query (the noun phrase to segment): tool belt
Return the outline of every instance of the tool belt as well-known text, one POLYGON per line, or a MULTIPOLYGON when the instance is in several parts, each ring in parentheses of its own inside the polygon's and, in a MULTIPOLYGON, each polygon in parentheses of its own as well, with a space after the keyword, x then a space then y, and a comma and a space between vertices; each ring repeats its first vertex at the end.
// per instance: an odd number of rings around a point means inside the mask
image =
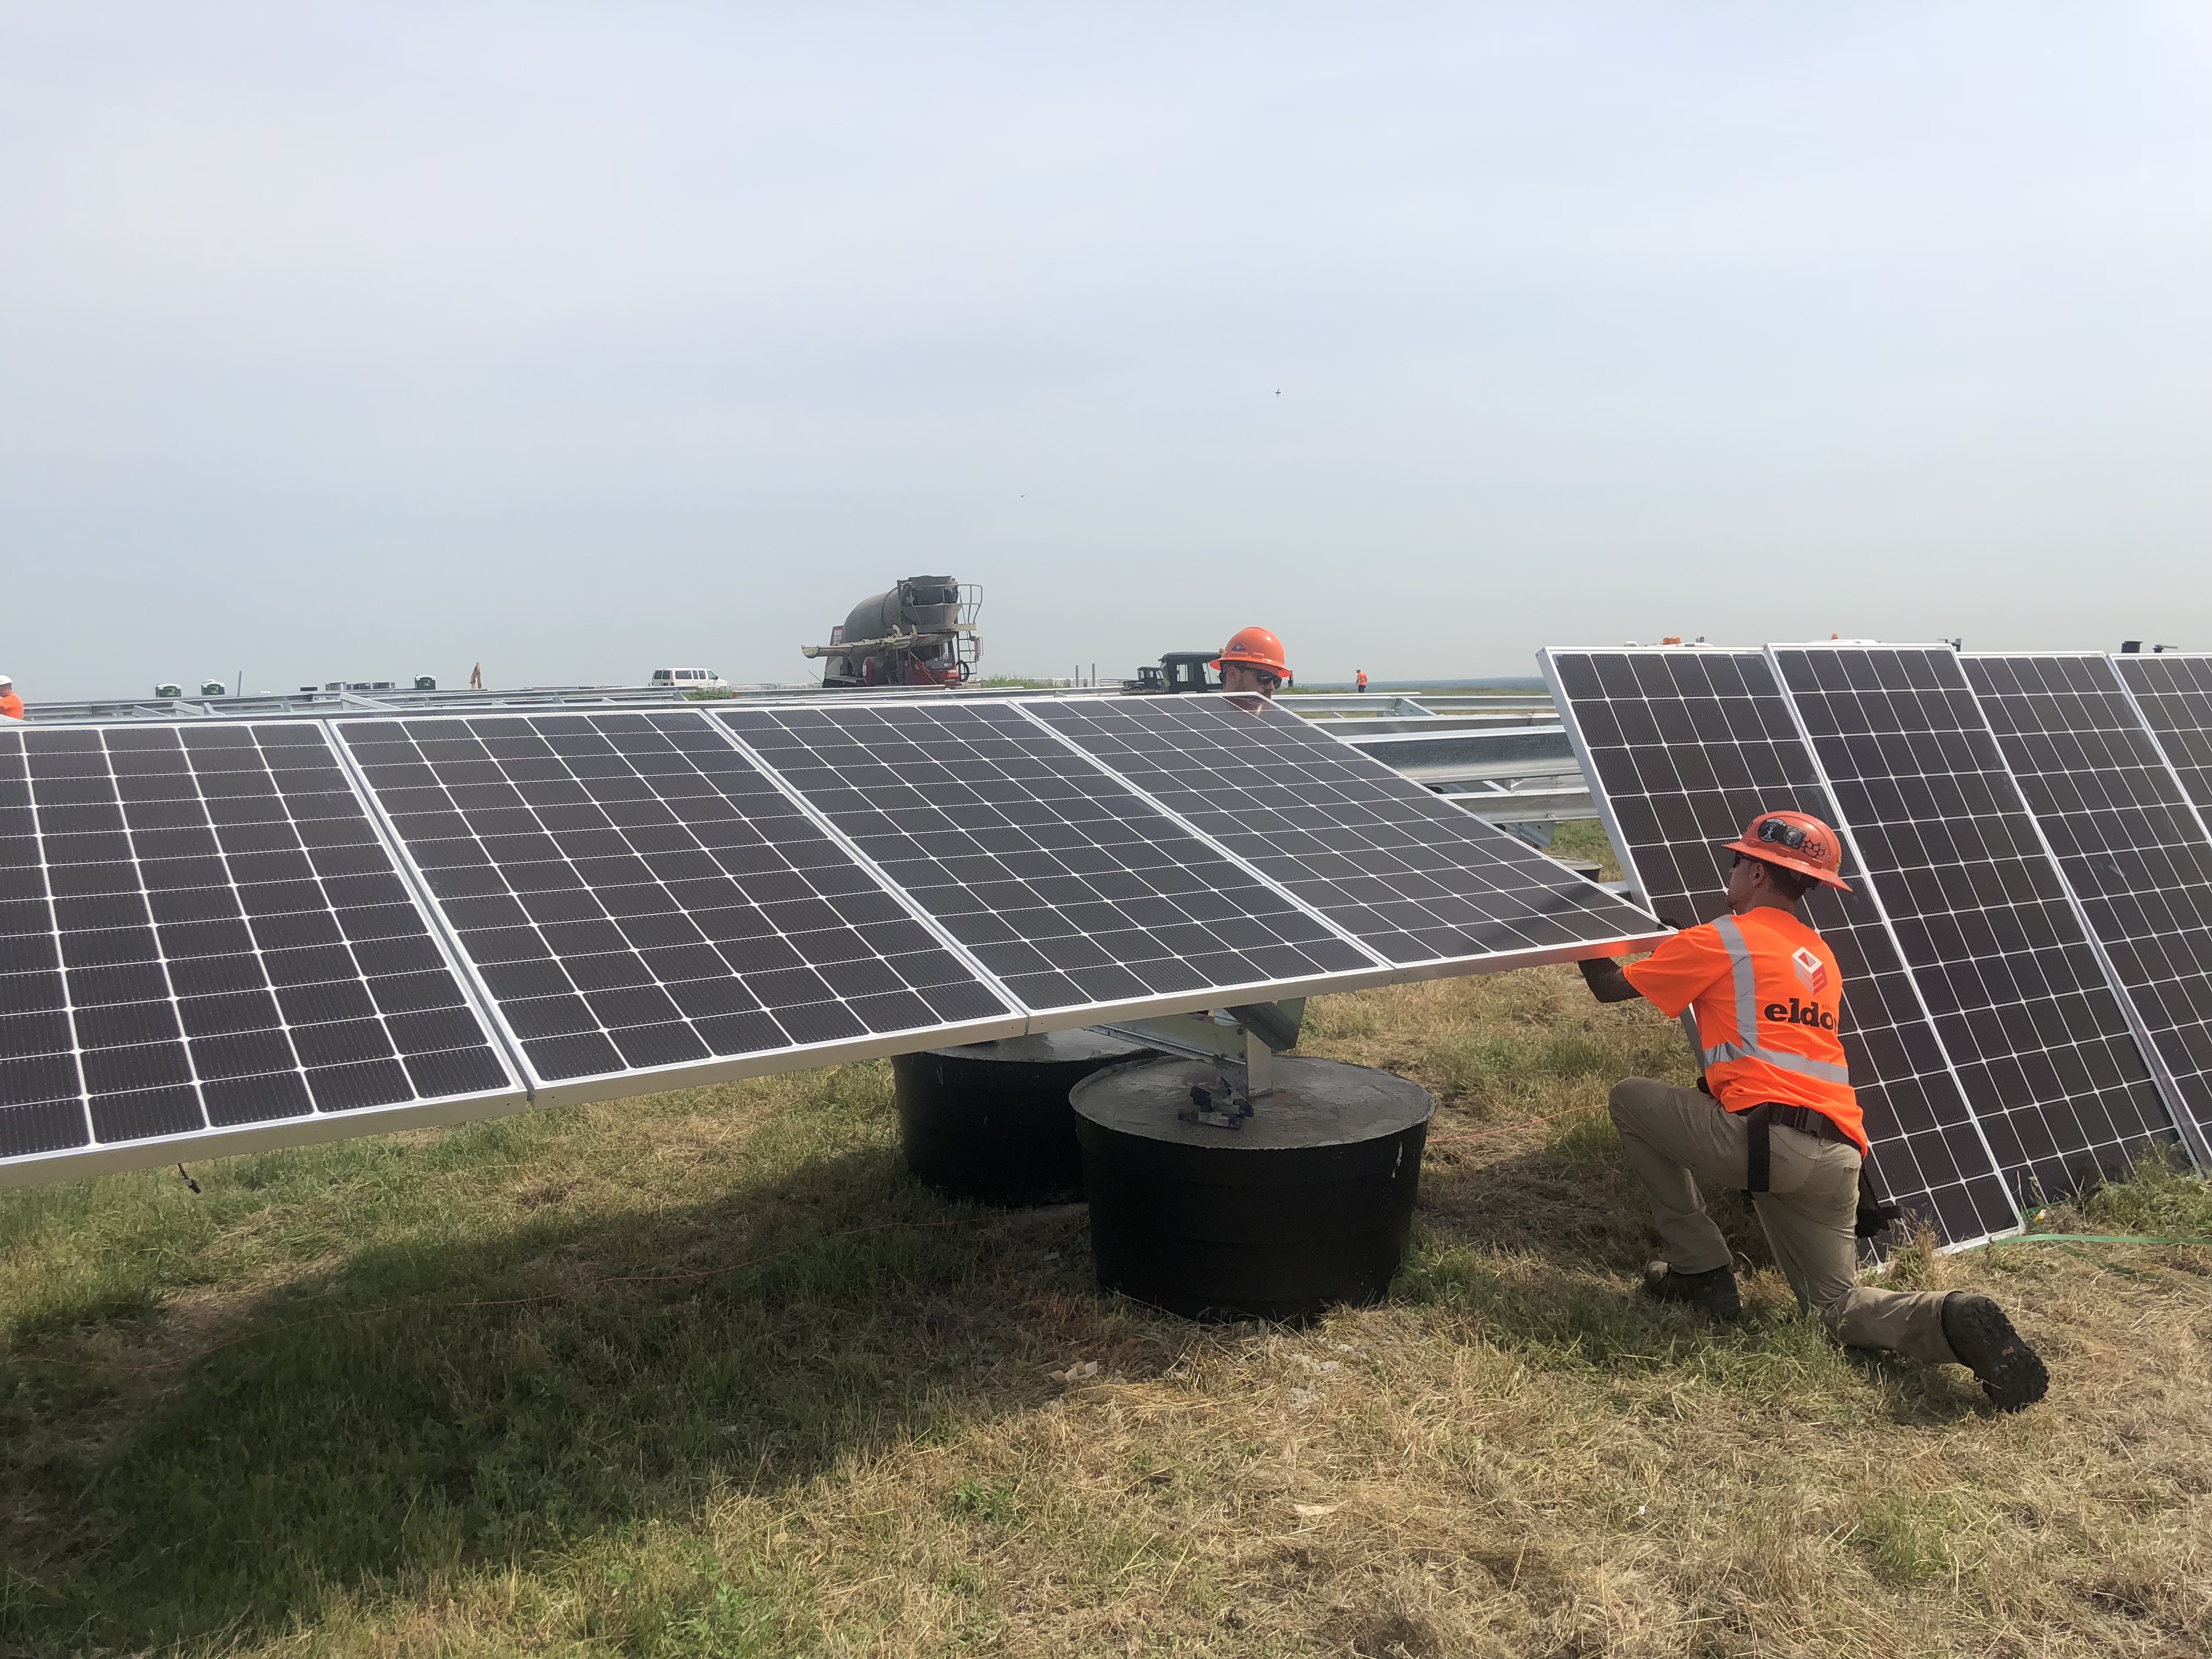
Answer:
POLYGON ((1749 1134, 1747 1193, 1758 1194, 1771 1191, 1771 1128, 1776 1123, 1824 1140, 1858 1147, 1831 1118, 1814 1109, 1801 1105, 1764 1102, 1740 1115, 1747 1124, 1749 1134))
MULTIPOLYGON (((1765 1102, 1743 1114, 1749 1133, 1747 1192, 1754 1194, 1771 1191, 1771 1127, 1778 1122, 1823 1140, 1857 1146, 1826 1115, 1802 1106, 1765 1102)), ((1860 1239, 1875 1239, 1902 1218, 1899 1206, 1885 1202, 1871 1182, 1869 1162, 1862 1156, 1853 1232, 1860 1239)))

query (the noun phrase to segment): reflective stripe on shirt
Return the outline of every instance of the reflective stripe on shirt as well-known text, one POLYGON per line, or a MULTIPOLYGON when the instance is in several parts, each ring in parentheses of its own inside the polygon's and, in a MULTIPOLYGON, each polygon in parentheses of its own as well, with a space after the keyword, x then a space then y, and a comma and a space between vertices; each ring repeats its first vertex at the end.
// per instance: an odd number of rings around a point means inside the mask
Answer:
POLYGON ((1820 1081, 1848 1085, 1849 1067, 1758 1045, 1753 1039, 1757 1029, 1758 1000, 1753 965, 1748 945, 1734 915, 1722 916, 1712 924, 1729 952, 1738 1032, 1744 1041, 1700 1048, 1706 1066, 1739 1059, 1751 1059, 1820 1081))

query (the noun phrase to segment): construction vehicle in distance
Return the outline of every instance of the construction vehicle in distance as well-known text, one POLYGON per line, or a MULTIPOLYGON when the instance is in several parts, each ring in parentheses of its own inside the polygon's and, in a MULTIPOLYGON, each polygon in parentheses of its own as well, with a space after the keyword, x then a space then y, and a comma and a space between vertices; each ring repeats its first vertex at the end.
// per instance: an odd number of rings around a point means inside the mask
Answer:
POLYGON ((955 686, 970 678, 981 651, 975 621, 981 605, 981 586, 959 584, 952 577, 924 575, 905 579, 890 591, 867 598, 852 610, 843 625, 832 629, 830 644, 802 646, 805 657, 824 659, 824 688, 876 686, 955 686))
POLYGON ((1209 675, 1208 669, 1219 652, 1183 652, 1165 653, 1158 665, 1141 665, 1136 679, 1121 682, 1125 691, 1142 693, 1181 693, 1221 690, 1222 682, 1218 675, 1209 675))

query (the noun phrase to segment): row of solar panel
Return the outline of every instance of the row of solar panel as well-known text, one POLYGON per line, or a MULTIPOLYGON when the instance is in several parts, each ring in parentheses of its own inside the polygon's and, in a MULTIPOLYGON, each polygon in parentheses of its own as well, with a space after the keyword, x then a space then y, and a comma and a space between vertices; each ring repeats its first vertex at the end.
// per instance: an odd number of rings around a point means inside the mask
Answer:
POLYGON ((1676 925, 1709 919, 1723 908, 1719 844, 1761 810, 1801 809, 1837 825, 1852 894, 1820 890, 1808 900, 1808 918, 1835 946, 1847 983, 1844 1039, 1883 1187, 1955 1243, 2015 1229, 2026 1207, 2127 1170, 2148 1150, 2173 1147, 2212 1168, 2212 657, 1990 653, 1842 646, 1546 652, 1541 658, 1635 890, 1676 925))
POLYGON ((8 729, 0 732, 0 1182, 434 1121, 1020 1032, 1593 954, 1658 932, 1648 915, 1287 714, 1250 701, 1204 697, 865 704, 8 729))

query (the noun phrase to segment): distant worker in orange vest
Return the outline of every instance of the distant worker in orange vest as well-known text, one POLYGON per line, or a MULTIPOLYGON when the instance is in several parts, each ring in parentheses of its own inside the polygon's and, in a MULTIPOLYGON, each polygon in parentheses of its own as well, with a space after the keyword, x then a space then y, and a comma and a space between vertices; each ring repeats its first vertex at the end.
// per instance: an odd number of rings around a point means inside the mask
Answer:
POLYGON ((21 721, 26 719, 24 702, 15 690, 10 677, 0 673, 0 717, 21 721))
POLYGON ((1224 691, 1272 696, 1279 686, 1292 679, 1279 636, 1267 629, 1255 626, 1240 629, 1223 649, 1220 656, 1209 665, 1222 672, 1224 691))
POLYGON ((1364 670, 1356 671, 1356 690, 1363 695, 1368 688, 1368 678, 1364 670))
POLYGON ((1844 989, 1833 952, 1798 914, 1799 902, 1817 882, 1846 891, 1836 833, 1815 817, 1790 811, 1758 816, 1729 850, 1728 916, 1676 933, 1641 962, 1583 962, 1583 974, 1601 1002, 1644 997, 1670 1018, 1693 1009, 1704 1072, 1696 1090, 1633 1077, 1614 1087, 1608 1103, 1629 1163, 1646 1191, 1666 1258, 1646 1268, 1644 1291, 1729 1319, 1742 1311, 1728 1243, 1705 1211, 1700 1188, 1747 1190, 1770 1243, 1802 1308, 1817 1310, 1834 1338, 1848 1346, 1895 1351, 1924 1362, 1966 1364, 1998 1409, 2015 1411, 2044 1397, 2049 1381, 2045 1364, 1991 1298, 1972 1292, 1904 1292, 1858 1285, 1856 1277, 1862 1161, 1869 1149, 1838 1033, 1844 989))

